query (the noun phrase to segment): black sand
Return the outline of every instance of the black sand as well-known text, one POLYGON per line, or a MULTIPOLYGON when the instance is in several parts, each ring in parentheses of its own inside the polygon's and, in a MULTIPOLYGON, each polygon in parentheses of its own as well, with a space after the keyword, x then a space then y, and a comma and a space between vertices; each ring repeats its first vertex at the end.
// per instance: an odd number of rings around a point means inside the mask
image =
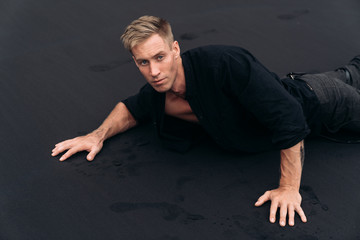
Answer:
POLYGON ((162 149, 149 124, 108 140, 100 155, 92 162, 87 162, 83 152, 62 163, 50 156, 54 143, 89 132, 98 126, 118 101, 136 92, 144 82, 126 51, 122 49, 119 38, 124 28, 131 20, 146 14, 157 15, 167 18, 172 24, 175 36, 183 50, 206 44, 233 44, 247 48, 267 66, 281 76, 292 70, 313 72, 330 70, 343 64, 360 52, 360 2, 356 0, 330 1, 259 0, 229 1, 70 1, 15 1, 5 0, 0 3, 0 181, 0 239, 132 239, 136 240, 241 239, 360 239, 359 211, 360 145, 335 143, 320 139, 307 140, 306 145, 306 156, 302 182, 303 208, 308 218, 308 223, 302 223, 297 215, 295 227, 283 227, 268 222, 269 204, 259 208, 253 206, 257 198, 266 190, 277 186, 279 171, 279 153, 275 151, 254 155, 224 153, 209 141, 185 154, 179 154, 162 149))

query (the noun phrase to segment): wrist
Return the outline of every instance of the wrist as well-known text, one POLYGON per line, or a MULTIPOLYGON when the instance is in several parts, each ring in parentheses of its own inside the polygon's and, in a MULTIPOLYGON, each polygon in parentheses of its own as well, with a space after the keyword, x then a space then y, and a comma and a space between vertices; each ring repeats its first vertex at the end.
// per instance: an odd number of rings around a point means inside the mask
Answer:
POLYGON ((90 133, 92 135, 99 139, 100 142, 104 142, 107 138, 107 132, 109 132, 105 129, 103 128, 99 128, 90 133))
POLYGON ((291 182, 280 179, 279 186, 279 188, 284 188, 291 189, 299 191, 300 187, 300 181, 291 181, 291 182))

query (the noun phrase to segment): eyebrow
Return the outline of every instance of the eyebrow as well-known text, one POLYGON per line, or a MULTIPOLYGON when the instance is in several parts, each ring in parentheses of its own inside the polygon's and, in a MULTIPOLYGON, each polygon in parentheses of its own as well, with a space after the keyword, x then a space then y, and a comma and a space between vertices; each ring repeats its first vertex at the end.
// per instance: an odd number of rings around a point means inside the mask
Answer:
MULTIPOLYGON (((160 55, 164 55, 166 53, 162 50, 160 51, 151 57, 151 58, 155 58, 160 55)), ((147 60, 148 59, 144 59, 140 58, 135 60, 138 62, 143 61, 143 60, 147 60)))

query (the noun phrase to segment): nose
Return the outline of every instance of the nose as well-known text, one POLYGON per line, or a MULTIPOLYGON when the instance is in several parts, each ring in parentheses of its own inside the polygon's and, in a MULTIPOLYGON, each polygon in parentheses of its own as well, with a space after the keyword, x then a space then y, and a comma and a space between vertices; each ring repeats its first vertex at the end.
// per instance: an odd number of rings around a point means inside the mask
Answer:
POLYGON ((155 78, 160 74, 160 70, 158 65, 155 63, 151 63, 150 66, 150 72, 151 76, 155 78))

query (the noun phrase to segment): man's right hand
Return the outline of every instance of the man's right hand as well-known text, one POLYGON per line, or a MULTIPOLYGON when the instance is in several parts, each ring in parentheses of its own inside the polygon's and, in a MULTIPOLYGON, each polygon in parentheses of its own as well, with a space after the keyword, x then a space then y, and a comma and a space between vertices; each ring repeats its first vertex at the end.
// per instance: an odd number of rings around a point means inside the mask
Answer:
POLYGON ((99 153, 103 146, 103 139, 100 135, 98 131, 94 131, 94 132, 88 134, 84 136, 81 136, 61 142, 55 145, 55 147, 52 151, 52 156, 56 156, 60 153, 66 151, 64 150, 69 150, 58 160, 63 161, 67 159, 74 154, 78 152, 84 151, 88 151, 89 153, 86 158, 88 161, 92 161, 97 154, 99 153))
POLYGON ((119 102, 110 114, 105 120, 99 128, 89 134, 71 139, 58 143, 52 151, 52 156, 57 156, 58 154, 67 150, 67 151, 60 159, 60 161, 64 161, 74 154, 81 151, 88 151, 87 160, 92 161, 102 148, 105 140, 119 133, 125 132, 127 130, 137 125, 137 121, 135 119, 131 114, 123 102, 119 102))

